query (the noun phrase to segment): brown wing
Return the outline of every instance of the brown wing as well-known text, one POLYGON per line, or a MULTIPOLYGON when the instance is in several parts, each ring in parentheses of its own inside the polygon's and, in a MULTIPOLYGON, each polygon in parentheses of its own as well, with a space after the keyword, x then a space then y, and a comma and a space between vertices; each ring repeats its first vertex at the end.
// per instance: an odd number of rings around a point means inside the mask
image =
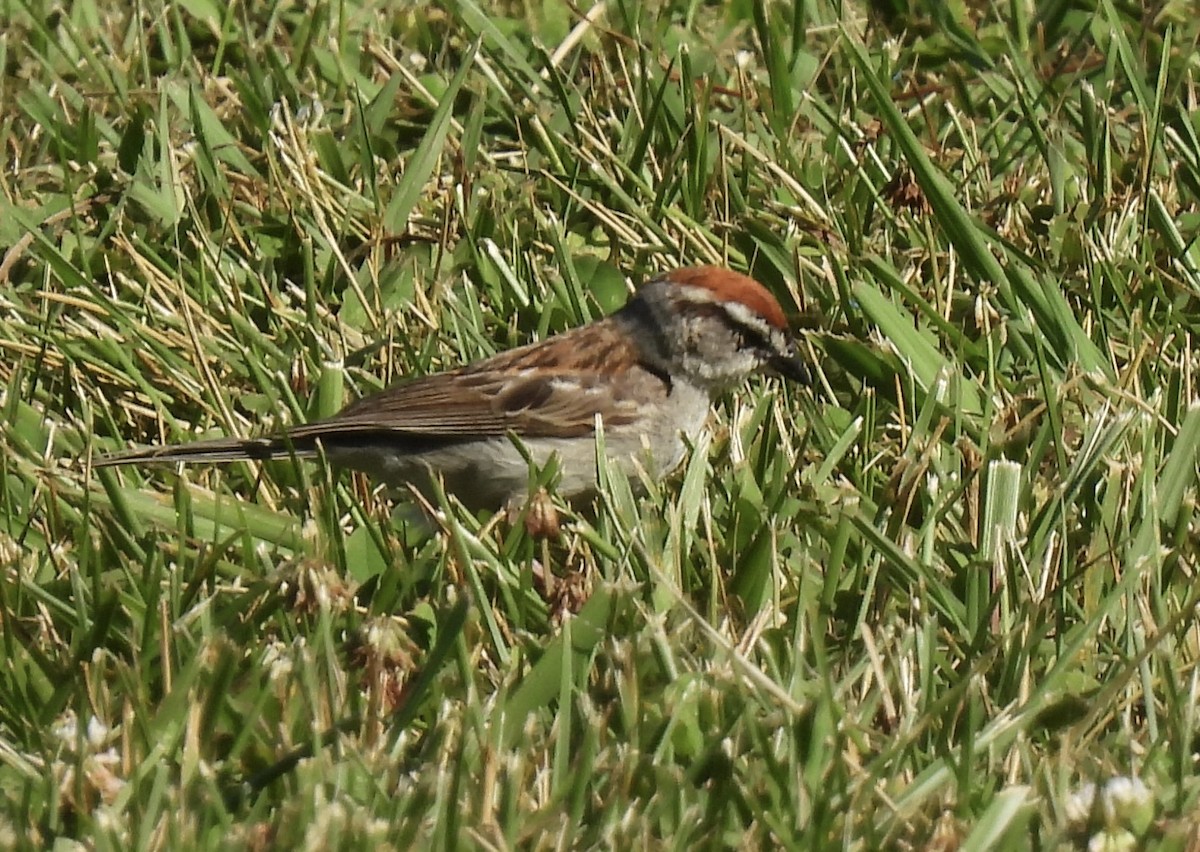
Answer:
POLYGON ((461 369, 409 381, 357 401, 330 419, 296 427, 290 433, 293 440, 381 432, 425 438, 458 438, 500 436, 510 433, 525 437, 573 437, 592 433, 597 412, 609 427, 633 421, 641 404, 654 395, 665 395, 670 388, 640 365, 635 349, 607 322, 569 333, 504 353, 461 369), (560 367, 569 361, 574 363, 570 370, 560 367))

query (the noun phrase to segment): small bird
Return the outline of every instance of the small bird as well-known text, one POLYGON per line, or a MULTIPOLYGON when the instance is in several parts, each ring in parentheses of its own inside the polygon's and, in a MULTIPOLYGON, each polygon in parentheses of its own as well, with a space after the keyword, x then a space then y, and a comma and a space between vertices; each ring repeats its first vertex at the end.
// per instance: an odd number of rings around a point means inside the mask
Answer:
POLYGON ((597 417, 602 421, 608 456, 629 474, 638 462, 654 478, 674 470, 704 425, 714 395, 766 370, 801 382, 808 378, 778 301, 755 279, 720 267, 702 266, 676 269, 645 283, 622 309, 603 319, 459 368, 405 381, 354 402, 330 418, 302 425, 275 436, 205 440, 186 444, 144 448, 99 458, 96 467, 146 462, 222 462, 316 456, 319 446, 334 464, 359 470, 393 485, 410 484, 431 499, 431 481, 437 477, 469 509, 512 507, 527 495, 529 464, 511 438, 518 437, 535 463, 544 466, 554 453, 559 456, 559 495, 568 498, 591 493, 596 487, 595 438, 597 417))

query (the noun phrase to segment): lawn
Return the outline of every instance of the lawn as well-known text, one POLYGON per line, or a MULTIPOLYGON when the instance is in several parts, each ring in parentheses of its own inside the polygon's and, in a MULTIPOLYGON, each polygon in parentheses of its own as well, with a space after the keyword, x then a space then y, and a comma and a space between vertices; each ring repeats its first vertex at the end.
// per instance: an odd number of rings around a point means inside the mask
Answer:
POLYGON ((319 4, 0 2, 0 848, 517 848, 1185 849, 1200 843, 1197 525, 1200 395, 1193 336, 1200 324, 1200 21, 1191 2, 829 0, 564 4, 472 1, 319 4), (655 272, 706 262, 754 274, 784 305, 814 377, 808 387, 763 377, 721 399, 679 472, 660 482, 630 482, 596 456, 607 486, 593 503, 569 505, 553 496, 554 469, 531 472, 560 510, 561 530, 535 538, 522 517, 473 516, 449 499, 432 527, 415 524, 404 495, 316 461, 93 470, 95 456, 131 446, 270 431, 322 415, 401 378, 441 370, 608 314, 655 272))

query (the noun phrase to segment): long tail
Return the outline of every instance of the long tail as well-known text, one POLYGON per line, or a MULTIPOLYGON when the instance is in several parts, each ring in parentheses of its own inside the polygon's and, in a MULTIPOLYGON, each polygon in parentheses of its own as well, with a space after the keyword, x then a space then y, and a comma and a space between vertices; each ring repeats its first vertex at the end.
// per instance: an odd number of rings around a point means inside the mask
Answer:
POLYGON ((222 463, 246 460, 265 460, 277 457, 306 457, 316 455, 315 446, 311 440, 264 437, 241 439, 222 438, 198 441, 186 444, 149 447, 104 455, 94 460, 93 467, 103 467, 141 463, 222 463))

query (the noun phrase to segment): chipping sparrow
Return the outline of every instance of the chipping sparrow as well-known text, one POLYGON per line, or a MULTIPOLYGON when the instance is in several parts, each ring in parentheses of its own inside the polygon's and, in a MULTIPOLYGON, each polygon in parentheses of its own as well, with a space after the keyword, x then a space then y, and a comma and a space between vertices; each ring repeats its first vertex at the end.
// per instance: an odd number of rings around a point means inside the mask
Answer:
POLYGON ((708 266, 678 269, 647 282, 623 308, 609 317, 453 370, 413 379, 356 401, 331 418, 291 428, 282 436, 220 439, 134 450, 98 458, 96 466, 149 462, 221 462, 316 455, 318 443, 333 463, 357 469, 393 484, 412 484, 428 496, 430 477, 437 477, 469 508, 496 508, 526 496, 529 466, 510 436, 518 437, 539 466, 558 454, 561 474, 557 492, 566 497, 590 492, 596 487, 595 421, 602 419, 608 455, 629 473, 637 460, 653 477, 667 473, 681 462, 687 445, 702 429, 713 395, 764 369, 801 381, 806 377, 778 301, 756 280, 722 268, 708 266))

